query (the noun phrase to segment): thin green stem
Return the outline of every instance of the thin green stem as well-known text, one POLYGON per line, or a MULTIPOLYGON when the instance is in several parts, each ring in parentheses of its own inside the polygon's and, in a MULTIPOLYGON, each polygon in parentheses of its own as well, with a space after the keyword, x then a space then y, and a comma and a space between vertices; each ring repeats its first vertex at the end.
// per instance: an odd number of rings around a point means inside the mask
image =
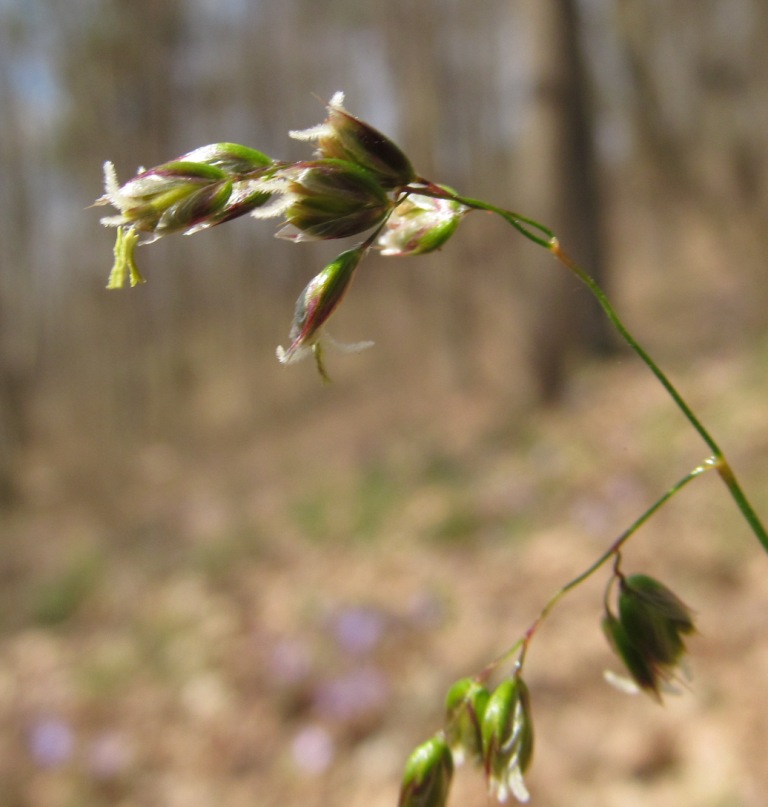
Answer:
POLYGON ((743 516, 767 553, 768 551, 768 533, 753 508, 740 486, 732 469, 719 445, 702 423, 664 372, 628 331, 607 297, 595 280, 574 261, 560 246, 557 240, 554 236, 548 247, 551 253, 585 285, 594 296, 617 331, 628 345, 652 372, 665 389, 689 422, 713 453, 716 467, 720 477, 727 487, 743 516))
POLYGON ((459 195, 427 180, 419 179, 417 186, 409 186, 408 191, 428 196, 450 199, 471 208, 491 212, 504 219, 526 238, 550 251, 557 260, 584 284, 602 308, 606 316, 624 341, 643 362, 659 381, 688 421, 712 452, 714 465, 746 521, 766 552, 768 552, 768 533, 742 489, 720 446, 696 415, 675 386, 652 358, 630 333, 598 283, 562 249, 557 238, 549 228, 529 218, 482 201, 459 195))
POLYGON ((621 337, 640 358, 657 378, 694 428, 699 434, 718 460, 723 456, 722 450, 671 382, 641 345, 637 342, 625 326, 605 294, 593 278, 578 265, 562 249, 554 237, 548 246, 549 251, 586 286, 601 306, 604 312, 621 337))
POLYGON ((459 195, 448 189, 424 179, 419 179, 419 184, 407 187, 406 192, 429 197, 452 200, 471 208, 490 212, 500 216, 525 237, 538 245, 548 249, 551 241, 555 237, 553 231, 536 221, 515 212, 506 210, 480 200, 459 195))
POLYGON ((638 517, 634 522, 617 537, 606 551, 586 569, 559 589, 547 602, 521 639, 493 665, 501 663, 519 650, 518 668, 522 666, 530 643, 541 624, 548 616, 564 595, 582 583, 598 570, 612 557, 616 556, 629 538, 669 500, 693 480, 704 473, 718 467, 717 458, 711 457, 689 472, 670 488, 638 517))

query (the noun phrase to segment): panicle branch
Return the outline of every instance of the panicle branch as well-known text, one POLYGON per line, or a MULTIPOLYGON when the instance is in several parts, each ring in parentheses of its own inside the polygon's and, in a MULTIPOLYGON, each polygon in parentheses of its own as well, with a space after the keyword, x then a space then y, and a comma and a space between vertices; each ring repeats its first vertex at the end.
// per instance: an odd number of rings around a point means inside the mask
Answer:
POLYGON ((311 279, 297 299, 287 347, 276 349, 279 361, 288 365, 310 356, 325 381, 324 344, 329 343, 349 352, 369 346, 370 341, 341 346, 325 334, 325 326, 345 297, 363 259, 375 248, 385 257, 410 257, 441 249, 468 213, 475 210, 496 214, 523 236, 546 250, 586 286, 622 339, 651 371, 712 454, 670 488, 615 539, 601 556, 552 596, 526 631, 513 645, 474 676, 456 681, 446 694, 444 727, 412 752, 405 766, 398 807, 445 807, 455 766, 467 761, 483 769, 490 795, 502 803, 512 796, 522 802, 529 800, 523 777, 532 762, 534 740, 531 696, 522 675, 528 650, 537 631, 563 597, 612 560, 613 564, 604 599, 602 629, 629 677, 606 673, 607 679, 625 691, 644 691, 657 701, 680 680, 688 636, 695 632, 692 611, 665 585, 645 574, 625 575, 621 570, 623 548, 630 537, 676 494, 707 470, 716 470, 762 547, 768 552, 768 533, 743 491, 722 450, 673 383, 630 332, 597 282, 565 252, 552 230, 529 217, 468 196, 419 176, 405 153, 387 137, 343 108, 343 93, 333 95, 323 123, 290 136, 315 145, 314 158, 292 163, 275 160, 252 148, 232 143, 206 145, 153 168, 143 169, 122 185, 111 162, 104 164, 104 193, 94 204, 111 206, 117 212, 100 220, 117 231, 108 289, 145 282, 135 262, 135 248, 171 234, 193 234, 247 214, 258 219, 283 217, 277 236, 297 242, 359 238, 311 279), (494 687, 486 685, 508 667, 494 687))

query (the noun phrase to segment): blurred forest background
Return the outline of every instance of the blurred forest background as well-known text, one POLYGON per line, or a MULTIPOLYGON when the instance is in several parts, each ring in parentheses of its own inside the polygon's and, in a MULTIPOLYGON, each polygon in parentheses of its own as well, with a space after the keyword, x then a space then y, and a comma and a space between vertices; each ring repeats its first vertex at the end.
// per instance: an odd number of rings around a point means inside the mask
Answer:
MULTIPOLYGON (((343 88, 348 108, 398 141, 422 175, 550 224, 568 251, 599 277, 639 338, 689 395, 732 458, 758 510, 768 517, 766 264, 768 245, 768 4, 747 0, 0 0, 0 802, 8 807, 395 804, 402 760, 440 723, 440 701, 450 681, 481 666, 524 630, 548 594, 581 570, 662 491, 704 458, 705 451, 649 376, 616 342, 588 299, 547 255, 489 216, 471 215, 440 253, 415 260, 368 259, 331 329, 340 341, 376 340, 376 348, 357 356, 328 355, 331 386, 322 385, 310 363, 283 369, 273 352, 286 338, 297 293, 336 251, 333 246, 275 241, 272 224, 245 219, 190 237, 169 238, 137 253, 148 284, 122 292, 105 292, 114 238, 88 207, 102 192, 102 163, 112 159, 121 178, 204 144, 232 140, 288 160, 307 155, 286 133, 321 121, 324 100, 343 88)), ((601 585, 557 615, 532 652, 530 681, 540 741, 530 780, 535 805, 760 807, 768 786, 764 764, 768 718, 760 705, 768 669, 768 594, 759 550, 716 479, 703 479, 637 537, 634 559, 672 585, 700 614, 695 686, 666 710, 605 691, 600 671, 612 662, 597 628, 601 585)), ((486 804, 481 777, 461 773, 455 804, 486 804)))

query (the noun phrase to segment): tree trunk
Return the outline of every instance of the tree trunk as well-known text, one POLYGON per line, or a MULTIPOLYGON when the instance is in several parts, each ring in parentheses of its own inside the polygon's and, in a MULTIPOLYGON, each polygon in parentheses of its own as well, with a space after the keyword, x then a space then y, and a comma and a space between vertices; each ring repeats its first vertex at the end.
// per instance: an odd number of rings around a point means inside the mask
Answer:
MULTIPOLYGON (((582 46, 575 0, 558 0, 548 3, 535 0, 529 4, 534 38, 535 91, 528 150, 533 150, 532 184, 531 193, 538 217, 553 227, 565 249, 605 288, 607 277, 603 231, 603 221, 594 138, 594 126, 589 86, 582 46)), ((542 401, 556 401, 566 385, 568 360, 575 351, 605 356, 614 345, 609 327, 599 307, 579 283, 554 267, 549 256, 540 255, 533 268, 538 273, 536 314, 531 329, 530 363, 542 401)))

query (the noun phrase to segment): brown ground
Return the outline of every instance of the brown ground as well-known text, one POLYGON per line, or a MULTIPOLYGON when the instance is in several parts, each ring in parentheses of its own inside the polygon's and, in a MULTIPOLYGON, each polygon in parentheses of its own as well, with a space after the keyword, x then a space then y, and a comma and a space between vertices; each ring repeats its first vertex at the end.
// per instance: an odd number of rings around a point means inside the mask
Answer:
MULTIPOLYGON (((60 462, 33 451, 24 473, 25 505, 2 518, 2 633, 0 637, 0 803, 5 807, 284 807, 395 807, 402 763, 413 746, 439 727, 443 695, 454 679, 475 671, 517 639, 552 592, 583 569, 662 492, 704 458, 705 451, 642 366, 626 357, 580 369, 562 409, 510 412, 497 392, 450 395, 411 376, 326 388, 312 380, 305 399, 249 430, 209 427, 182 440, 157 440, 130 456, 90 457, 87 440, 60 447, 60 462)), ((603 683, 602 670, 617 667, 598 628, 604 572, 562 600, 533 643, 525 670, 533 701, 538 749, 527 781, 536 807, 764 807, 768 790, 768 700, 768 563, 720 482, 712 473, 696 481, 637 534, 625 553, 625 570, 650 572, 669 584, 696 611, 700 632, 691 643, 691 689, 660 707, 647 698, 624 696, 603 683)), ((670 373, 701 407, 701 415, 719 436, 757 509, 768 517, 768 436, 765 420, 767 342, 710 353, 695 363, 672 359, 670 373)), ((480 772, 462 769, 456 777, 451 804, 466 807, 488 804, 480 772)))

